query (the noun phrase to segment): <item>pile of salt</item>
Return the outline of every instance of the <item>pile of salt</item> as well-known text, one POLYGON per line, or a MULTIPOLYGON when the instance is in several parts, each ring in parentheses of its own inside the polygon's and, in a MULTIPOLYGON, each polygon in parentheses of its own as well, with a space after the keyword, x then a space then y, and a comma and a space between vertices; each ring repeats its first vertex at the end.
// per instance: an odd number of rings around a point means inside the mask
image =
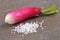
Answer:
POLYGON ((40 26, 42 28, 43 28, 42 25, 44 22, 44 20, 41 21, 43 22, 37 23, 39 22, 35 22, 31 23, 33 22, 30 23, 26 23, 22 25, 23 24, 21 24, 17 26, 13 29, 11 30, 18 33, 22 33, 28 35, 26 34, 37 32, 37 28, 40 26))

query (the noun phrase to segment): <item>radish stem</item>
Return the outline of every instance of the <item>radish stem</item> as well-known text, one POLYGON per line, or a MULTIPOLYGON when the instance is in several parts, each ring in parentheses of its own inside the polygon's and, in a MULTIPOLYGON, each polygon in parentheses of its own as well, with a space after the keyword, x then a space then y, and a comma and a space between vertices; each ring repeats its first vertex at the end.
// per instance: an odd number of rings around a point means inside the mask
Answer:
POLYGON ((43 14, 48 14, 46 15, 50 14, 54 14, 58 12, 58 10, 53 10, 55 11, 48 12, 43 14))
POLYGON ((54 5, 47 9, 43 10, 42 9, 42 14, 55 14, 53 13, 57 12, 59 11, 55 9, 57 9, 57 5, 55 3, 54 5))

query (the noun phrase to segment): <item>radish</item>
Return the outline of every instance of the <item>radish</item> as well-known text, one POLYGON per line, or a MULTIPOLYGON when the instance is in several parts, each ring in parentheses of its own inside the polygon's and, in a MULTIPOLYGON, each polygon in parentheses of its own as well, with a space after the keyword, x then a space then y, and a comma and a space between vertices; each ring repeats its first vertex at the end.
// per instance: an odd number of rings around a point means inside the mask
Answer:
POLYGON ((33 7, 29 8, 24 8, 13 11, 7 14, 5 18, 5 23, 12 24, 18 23, 25 20, 26 19, 33 17, 40 14, 54 14, 54 13, 59 11, 55 9, 58 7, 56 6, 58 5, 53 5, 53 6, 47 9, 43 10, 40 8, 33 7))

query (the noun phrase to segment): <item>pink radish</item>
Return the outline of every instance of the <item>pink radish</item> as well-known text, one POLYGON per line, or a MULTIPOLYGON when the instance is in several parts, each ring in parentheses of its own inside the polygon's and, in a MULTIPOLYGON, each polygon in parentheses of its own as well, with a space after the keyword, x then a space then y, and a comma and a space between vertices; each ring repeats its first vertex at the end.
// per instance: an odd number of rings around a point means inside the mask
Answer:
POLYGON ((13 24, 23 21, 26 19, 30 18, 30 17, 33 17, 40 14, 52 14, 55 13, 57 10, 56 10, 56 5, 54 5, 52 7, 48 8, 49 9, 41 10, 41 8, 35 8, 35 7, 32 7, 32 8, 22 8, 22 9, 18 9, 19 10, 13 11, 7 14, 5 18, 5 23, 8 23, 8 24, 13 24), (54 7, 54 8, 53 7, 54 7), (53 9, 52 8, 53 8, 53 9))

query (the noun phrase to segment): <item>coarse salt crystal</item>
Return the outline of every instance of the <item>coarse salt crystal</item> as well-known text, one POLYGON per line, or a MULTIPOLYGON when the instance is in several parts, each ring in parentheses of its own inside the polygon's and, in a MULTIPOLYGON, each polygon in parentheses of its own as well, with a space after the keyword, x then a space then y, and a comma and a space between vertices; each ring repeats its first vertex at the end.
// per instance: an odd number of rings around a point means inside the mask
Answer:
POLYGON ((44 23, 44 20, 41 20, 43 21, 38 24, 38 20, 37 22, 33 22, 32 24, 32 22, 30 23, 20 24, 13 29, 13 31, 17 32, 18 33, 22 33, 28 35, 26 34, 37 32, 37 29, 39 26, 42 27, 43 30, 42 24, 44 23))

